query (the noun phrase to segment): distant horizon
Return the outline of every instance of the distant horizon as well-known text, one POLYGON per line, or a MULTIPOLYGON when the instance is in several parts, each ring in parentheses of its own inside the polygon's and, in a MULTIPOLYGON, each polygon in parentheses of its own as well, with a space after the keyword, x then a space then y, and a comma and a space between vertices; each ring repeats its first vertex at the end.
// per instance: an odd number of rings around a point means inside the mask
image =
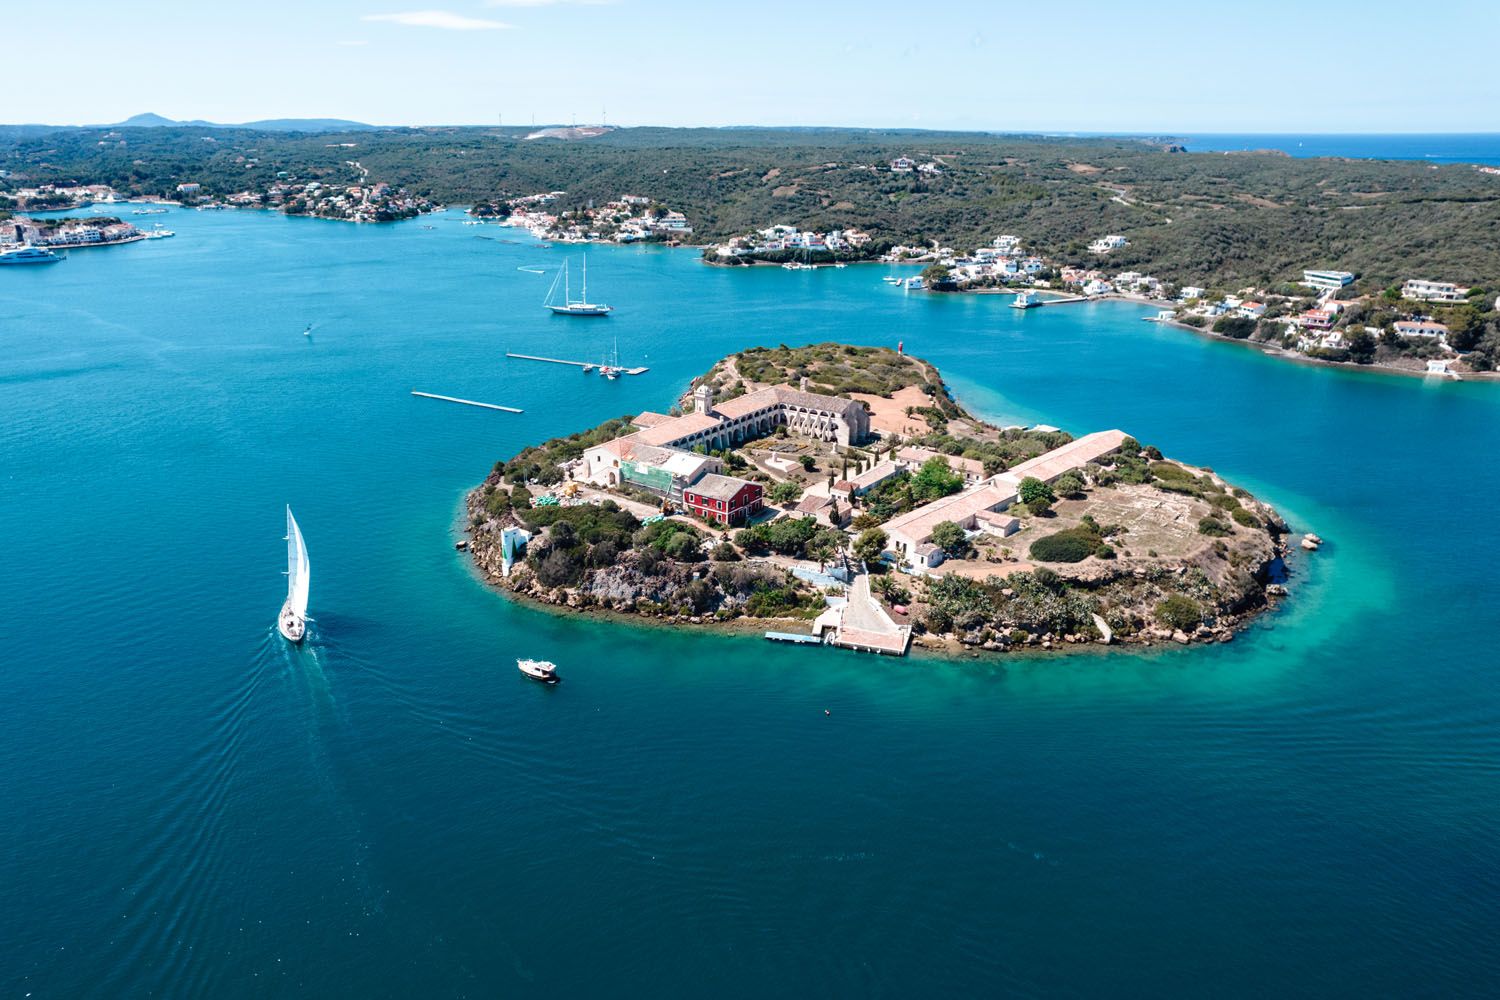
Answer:
POLYGON ((1172 138, 1192 136, 1339 136, 1356 137, 1409 136, 1482 137, 1500 136, 1500 128, 1485 130, 1354 129, 1305 130, 1293 128, 1215 129, 1171 128, 1128 128, 1116 129, 1049 127, 971 127, 901 124, 763 124, 747 122, 727 123, 671 124, 655 122, 539 121, 526 123, 434 121, 410 122, 383 122, 360 119, 341 114, 267 114, 236 121, 194 115, 181 117, 150 110, 133 113, 116 121, 28 121, 0 122, 0 127, 88 128, 139 127, 171 127, 167 126, 126 126, 129 119, 147 116, 163 117, 174 125, 203 124, 225 126, 243 126, 263 122, 300 122, 337 121, 378 129, 465 128, 495 128, 512 129, 575 128, 717 130, 753 129, 798 131, 829 130, 915 132, 1004 135, 1035 135, 1049 137, 1121 137, 1172 138))

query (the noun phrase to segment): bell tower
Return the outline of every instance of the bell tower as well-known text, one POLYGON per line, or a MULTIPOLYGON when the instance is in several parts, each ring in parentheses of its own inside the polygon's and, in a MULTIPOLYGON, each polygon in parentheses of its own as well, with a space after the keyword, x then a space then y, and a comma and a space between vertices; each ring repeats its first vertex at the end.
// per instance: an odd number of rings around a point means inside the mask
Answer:
POLYGON ((696 412, 706 415, 712 415, 715 398, 715 387, 710 383, 705 381, 693 389, 694 408, 696 412))

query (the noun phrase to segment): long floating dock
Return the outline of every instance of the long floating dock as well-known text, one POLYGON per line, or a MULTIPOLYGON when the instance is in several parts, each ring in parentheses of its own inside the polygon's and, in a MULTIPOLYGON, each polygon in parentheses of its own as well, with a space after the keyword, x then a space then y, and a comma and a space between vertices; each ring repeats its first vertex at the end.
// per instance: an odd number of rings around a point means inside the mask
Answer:
POLYGON ((443 395, 412 390, 411 395, 418 397, 433 399, 511 413, 519 414, 525 412, 521 409, 496 404, 481 402, 443 395))
POLYGON ((769 640, 797 644, 814 644, 819 645, 823 644, 823 640, 820 636, 805 634, 774 631, 765 632, 765 638, 769 640))
MULTIPOLYGON (((590 362, 567 360, 519 354, 507 352, 505 357, 517 359, 576 366, 581 368, 590 369, 604 367, 598 362, 590 362)), ((622 374, 637 375, 647 372, 649 367, 641 367, 616 369, 622 374)))

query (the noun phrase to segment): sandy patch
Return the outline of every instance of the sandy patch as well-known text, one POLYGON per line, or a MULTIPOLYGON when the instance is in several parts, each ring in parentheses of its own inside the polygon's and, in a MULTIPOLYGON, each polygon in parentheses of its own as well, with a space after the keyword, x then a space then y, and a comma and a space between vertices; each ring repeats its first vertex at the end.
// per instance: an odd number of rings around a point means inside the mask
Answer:
POLYGON ((871 411, 871 428, 884 433, 912 436, 924 433, 929 429, 924 419, 920 416, 908 417, 905 412, 908 407, 920 408, 930 405, 931 399, 917 386, 908 386, 893 394, 889 399, 869 394, 851 393, 852 398, 866 403, 871 411))

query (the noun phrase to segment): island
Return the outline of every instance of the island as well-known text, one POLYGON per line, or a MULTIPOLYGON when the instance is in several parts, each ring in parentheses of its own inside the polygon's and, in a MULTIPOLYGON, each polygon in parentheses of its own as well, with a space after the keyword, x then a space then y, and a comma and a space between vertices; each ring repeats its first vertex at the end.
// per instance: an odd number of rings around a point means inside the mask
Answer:
POLYGON ((952 395, 934 366, 897 349, 827 344, 752 348, 725 358, 696 380, 667 412, 645 411, 528 447, 497 465, 465 501, 465 548, 483 578, 506 594, 562 610, 634 616, 689 626, 766 630, 768 638, 904 656, 913 644, 936 650, 1057 650, 1094 645, 1223 642, 1283 595, 1287 524, 1272 508, 1207 469, 1169 459, 1119 429, 1098 430, 1076 437, 1052 427, 996 427, 969 414, 952 395))

